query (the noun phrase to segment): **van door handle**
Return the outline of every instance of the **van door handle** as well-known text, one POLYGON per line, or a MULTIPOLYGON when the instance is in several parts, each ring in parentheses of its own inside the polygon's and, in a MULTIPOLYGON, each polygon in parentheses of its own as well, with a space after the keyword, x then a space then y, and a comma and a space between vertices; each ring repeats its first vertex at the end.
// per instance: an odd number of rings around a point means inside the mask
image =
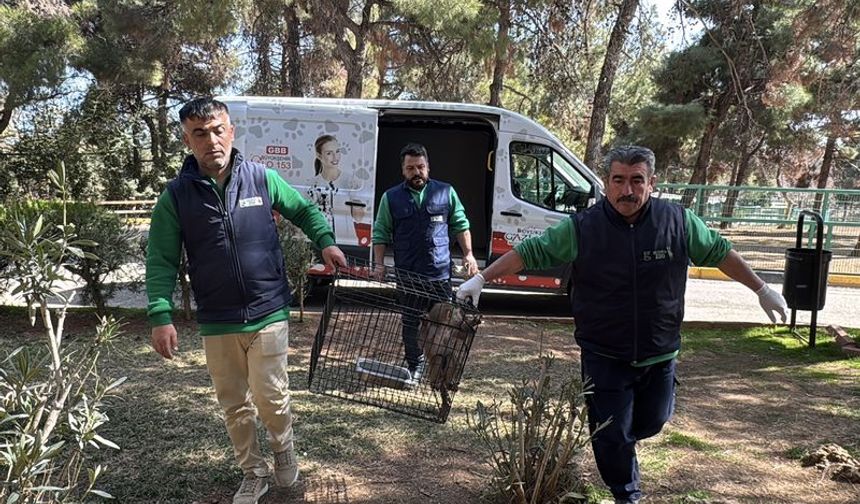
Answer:
POLYGON ((346 201, 346 205, 348 206, 355 207, 364 207, 368 206, 365 203, 357 201, 346 201))
POLYGON ((514 211, 501 211, 500 214, 504 216, 522 217, 522 213, 514 211))

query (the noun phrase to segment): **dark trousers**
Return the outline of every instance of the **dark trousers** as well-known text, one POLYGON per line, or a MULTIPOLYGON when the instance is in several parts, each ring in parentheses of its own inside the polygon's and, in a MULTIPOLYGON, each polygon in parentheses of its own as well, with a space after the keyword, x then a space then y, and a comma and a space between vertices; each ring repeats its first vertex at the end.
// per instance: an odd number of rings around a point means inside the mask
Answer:
POLYGON ((593 436, 592 445, 597 466, 601 476, 616 499, 637 499, 641 498, 639 469, 635 446, 637 441, 657 434, 672 415, 674 404, 674 386, 675 364, 674 359, 643 367, 633 367, 627 362, 584 351, 582 355, 582 372, 584 381, 590 377, 593 393, 586 396, 590 429, 594 431, 596 426, 610 419, 610 423, 593 436))
POLYGON ((408 289, 404 287, 399 293, 399 298, 403 309, 402 322, 402 338, 405 349, 405 356, 409 369, 414 371, 424 359, 423 353, 418 343, 418 335, 420 323, 420 316, 427 312, 433 303, 440 301, 450 301, 452 296, 452 288, 450 279, 437 281, 423 281, 418 285, 412 282, 408 289))

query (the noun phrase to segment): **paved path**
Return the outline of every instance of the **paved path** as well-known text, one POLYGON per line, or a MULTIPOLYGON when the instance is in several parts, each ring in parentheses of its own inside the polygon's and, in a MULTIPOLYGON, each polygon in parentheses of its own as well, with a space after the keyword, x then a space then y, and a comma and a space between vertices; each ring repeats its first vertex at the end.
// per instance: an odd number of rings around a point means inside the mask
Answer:
MULTIPOLYGON (((685 321, 693 321, 770 323, 759 306, 755 295, 739 283, 727 281, 689 279, 687 287, 685 321)), ((562 296, 500 292, 488 290, 481 296, 481 310, 489 314, 497 314, 554 317, 567 317, 571 315, 568 300, 562 296)), ((818 325, 823 327, 829 324, 860 328, 860 288, 830 286, 827 291, 825 308, 818 313, 818 325)), ((147 305, 144 292, 121 290, 109 304, 116 306, 143 308, 147 305)), ((310 311, 318 310, 325 298, 323 292, 309 298, 307 306, 310 311)), ((798 323, 808 325, 811 313, 807 311, 798 311, 798 323)), ((0 296, 0 304, 20 304, 6 296, 0 296)), ((771 284, 772 288, 780 290, 781 285, 771 284)))
MULTIPOLYGON (((687 286, 685 309, 685 321, 736 322, 769 323, 769 320, 759 306, 755 294, 740 284, 730 281, 689 279, 687 286)), ((568 316, 570 310, 568 302, 560 296, 530 295, 516 295, 488 292, 481 297, 481 310, 507 314, 527 314, 549 316, 568 316)), ((825 308, 818 313, 818 324, 822 327, 827 324, 837 324, 846 327, 860 327, 860 289, 844 287, 828 287, 825 308)), ((798 311, 798 323, 809 324, 811 312, 798 311)), ((772 288, 781 291, 781 284, 771 284, 772 288)))

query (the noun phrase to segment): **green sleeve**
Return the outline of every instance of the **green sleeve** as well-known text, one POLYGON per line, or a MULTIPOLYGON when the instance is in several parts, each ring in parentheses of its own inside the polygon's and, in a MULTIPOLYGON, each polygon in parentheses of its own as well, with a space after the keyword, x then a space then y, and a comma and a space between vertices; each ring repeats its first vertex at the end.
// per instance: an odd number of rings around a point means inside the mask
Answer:
POLYGON ((373 226, 372 243, 373 245, 382 244, 387 245, 391 243, 392 229, 392 220, 387 199, 387 194, 384 194, 380 200, 376 218, 373 226))
POLYGON ((578 249, 577 235, 572 218, 566 218, 546 230, 539 236, 527 238, 513 248, 521 257, 524 263, 525 269, 545 269, 574 261, 577 257, 578 249))
POLYGON ((325 217, 319 209, 316 204, 302 197, 299 192, 291 186, 273 169, 267 169, 266 173, 268 190, 272 201, 272 208, 277 211, 285 218, 300 228, 310 240, 322 249, 335 244, 334 235, 325 217))
POLYGON ((465 209, 453 187, 452 186, 449 192, 450 196, 450 207, 448 223, 450 233, 456 236, 461 233, 470 229, 470 224, 465 212, 465 209))
POLYGON ((145 282, 148 299, 148 306, 147 313, 151 325, 158 326, 172 323, 173 297, 181 255, 181 238, 179 221, 175 206, 169 193, 166 189, 160 196, 152 213, 147 245, 145 282))
POLYGON ((697 266, 715 267, 723 261, 732 247, 730 242, 719 234, 716 230, 710 229, 691 209, 685 209, 685 223, 687 239, 688 254, 693 264, 697 266))

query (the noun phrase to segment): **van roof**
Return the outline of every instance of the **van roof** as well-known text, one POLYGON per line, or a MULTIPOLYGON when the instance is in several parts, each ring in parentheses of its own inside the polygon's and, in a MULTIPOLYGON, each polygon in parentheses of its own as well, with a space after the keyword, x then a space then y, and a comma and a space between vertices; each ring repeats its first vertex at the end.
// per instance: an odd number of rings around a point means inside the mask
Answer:
POLYGON ((293 97, 247 96, 225 96, 218 98, 225 101, 246 101, 250 103, 266 102, 271 103, 284 103, 315 104, 333 106, 356 106, 381 109, 386 108, 429 110, 453 110, 495 115, 511 114, 520 115, 501 108, 485 105, 469 103, 399 100, 361 99, 339 98, 293 97))
POLYGON ((554 139, 553 134, 536 121, 516 112, 493 106, 472 103, 394 100, 362 99, 330 98, 287 97, 251 96, 224 96, 217 98, 226 102, 244 102, 250 105, 255 104, 290 104, 357 107, 379 109, 465 112, 475 114, 495 117, 500 119, 500 129, 508 131, 520 131, 534 127, 554 139))

